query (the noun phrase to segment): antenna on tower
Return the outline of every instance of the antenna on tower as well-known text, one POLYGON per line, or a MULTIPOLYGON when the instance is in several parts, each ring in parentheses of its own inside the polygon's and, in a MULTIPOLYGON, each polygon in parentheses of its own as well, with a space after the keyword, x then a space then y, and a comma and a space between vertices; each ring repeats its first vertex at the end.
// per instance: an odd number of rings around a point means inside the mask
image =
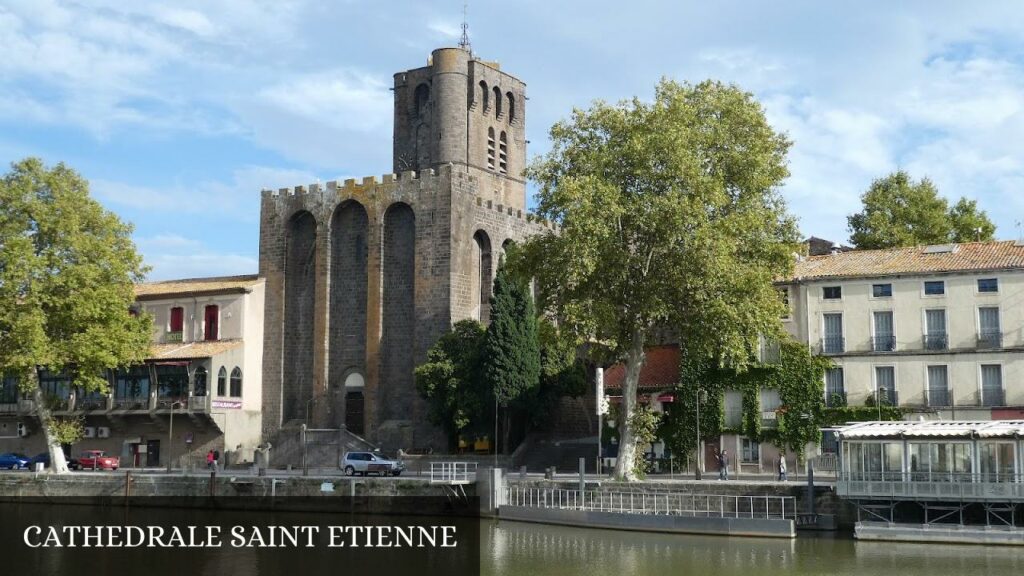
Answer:
POLYGON ((472 54, 472 51, 468 35, 468 20, 467 16, 468 8, 468 2, 464 2, 463 17, 463 21, 461 25, 462 32, 458 47, 472 54))

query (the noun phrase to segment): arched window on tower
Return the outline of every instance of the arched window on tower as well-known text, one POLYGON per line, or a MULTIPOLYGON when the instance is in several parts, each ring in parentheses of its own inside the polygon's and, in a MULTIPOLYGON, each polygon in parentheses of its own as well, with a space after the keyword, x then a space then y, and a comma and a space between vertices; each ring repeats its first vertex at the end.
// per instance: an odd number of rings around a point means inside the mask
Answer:
POLYGON ((502 114, 502 95, 499 87, 495 86, 493 89, 494 102, 495 112, 495 117, 500 118, 502 114))
POLYGON ((415 110, 417 118, 423 118, 426 113, 430 95, 429 86, 425 83, 418 85, 415 91, 415 110))
POLYGON ((515 105, 515 98, 512 92, 508 92, 506 95, 507 100, 508 120, 510 124, 515 121, 516 112, 515 105))
POLYGON ((239 398, 242 396, 242 373, 239 367, 235 366, 231 373, 230 382, 230 397, 239 398))
POLYGON ((205 368, 199 365, 195 371, 193 381, 193 395, 199 397, 203 397, 207 396, 207 372, 205 368))
POLYGON ((218 373, 217 386, 217 396, 222 397, 226 396, 227 388, 227 373, 225 367, 221 366, 218 373))
POLYGON ((506 134, 503 130, 500 134, 499 147, 499 169, 500 173, 507 174, 508 150, 506 134))
POLYGON ((495 136, 495 132, 493 127, 488 129, 487 158, 487 167, 491 170, 495 170, 495 151, 496 147, 495 136))
POLYGON ((481 80, 479 83, 480 89, 480 105, 482 113, 487 113, 489 108, 489 104, 488 100, 489 96, 489 91, 487 85, 485 81, 481 80))

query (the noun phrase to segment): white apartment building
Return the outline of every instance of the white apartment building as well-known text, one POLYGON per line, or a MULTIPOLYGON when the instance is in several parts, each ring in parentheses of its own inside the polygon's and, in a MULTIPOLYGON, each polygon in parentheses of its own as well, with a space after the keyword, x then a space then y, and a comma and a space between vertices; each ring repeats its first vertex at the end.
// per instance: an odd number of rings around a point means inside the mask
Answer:
POLYGON ((785 321, 786 330, 817 353, 830 356, 837 366, 826 374, 826 401, 856 405, 885 402, 918 409, 934 418, 978 420, 1020 418, 1024 404, 1024 242, 1000 241, 876 250, 858 250, 801 258, 796 264, 793 279, 780 285, 792 311, 785 321))
MULTIPOLYGON (((143 364, 104 371, 110 391, 85 393, 68 375, 40 370, 40 384, 53 403, 52 410, 57 415, 83 417, 85 437, 64 449, 71 455, 87 449, 101 449, 121 458, 122 467, 205 466, 205 452, 219 450, 227 463, 252 460, 261 435, 264 280, 254 275, 165 281, 136 285, 134 312, 147 312, 154 318, 150 355, 143 364)), ((0 378, 0 452, 12 451, 35 454, 46 449, 32 399, 22 398, 15 378, 0 378)))

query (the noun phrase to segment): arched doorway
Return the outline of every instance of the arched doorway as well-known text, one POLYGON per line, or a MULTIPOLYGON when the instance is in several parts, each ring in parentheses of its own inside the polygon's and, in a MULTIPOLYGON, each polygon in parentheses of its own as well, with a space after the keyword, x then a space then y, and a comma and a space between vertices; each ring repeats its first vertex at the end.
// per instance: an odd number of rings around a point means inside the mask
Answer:
POLYGON ((345 394, 345 418, 346 428, 354 434, 360 435, 364 434, 365 421, 364 412, 364 380, 363 375, 357 372, 353 372, 346 377, 344 386, 345 394))

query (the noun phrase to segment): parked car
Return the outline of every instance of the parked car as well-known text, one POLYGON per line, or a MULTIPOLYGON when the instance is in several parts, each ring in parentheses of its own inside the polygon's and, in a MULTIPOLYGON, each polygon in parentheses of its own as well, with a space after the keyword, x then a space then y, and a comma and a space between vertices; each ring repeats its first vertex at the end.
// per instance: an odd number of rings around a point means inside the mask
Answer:
POLYGON ((119 458, 115 456, 107 456, 105 452, 101 450, 87 450, 82 452, 80 456, 76 460, 72 460, 69 466, 74 469, 89 470, 95 469, 98 470, 117 470, 119 467, 119 458))
POLYGON ((50 464, 50 456, 49 452, 43 452, 31 458, 27 464, 28 469, 32 469, 36 463, 41 463, 44 468, 49 468, 50 464))
POLYGON ((21 468, 26 468, 29 461, 29 458, 23 454, 17 453, 5 453, 0 455, 0 469, 8 469, 15 470, 21 468))
POLYGON ((398 477, 405 468, 405 464, 399 460, 390 460, 377 453, 369 452, 347 452, 343 457, 340 466, 348 476, 359 475, 365 476, 369 473, 376 473, 381 476, 393 475, 398 477))

